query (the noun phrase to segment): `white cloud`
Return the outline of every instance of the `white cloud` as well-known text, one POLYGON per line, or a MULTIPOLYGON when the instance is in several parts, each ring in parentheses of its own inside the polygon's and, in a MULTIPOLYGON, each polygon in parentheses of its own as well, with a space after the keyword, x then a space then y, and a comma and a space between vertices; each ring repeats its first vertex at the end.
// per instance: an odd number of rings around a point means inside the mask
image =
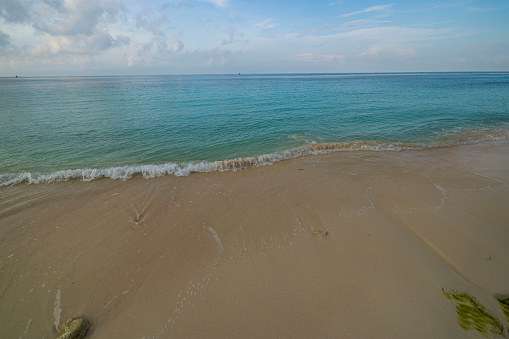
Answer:
POLYGON ((378 56, 380 53, 382 49, 381 46, 373 46, 375 47, 370 47, 369 49, 362 52, 359 56, 378 56))
POLYGON ((202 21, 207 28, 211 30, 213 30, 217 29, 217 24, 212 20, 204 18, 202 18, 202 21))
POLYGON ((372 58, 387 57, 395 58, 397 60, 408 59, 417 56, 416 50, 409 48, 401 46, 395 45, 376 45, 371 47, 370 47, 359 54, 359 57, 368 57, 372 58))
POLYGON ((213 4, 218 7, 226 7, 229 1, 230 0, 200 0, 200 1, 209 3, 213 4))
POLYGON ((235 28, 231 26, 227 26, 225 30, 228 35, 228 39, 223 40, 220 46, 224 46, 240 42, 245 42, 248 40, 241 39, 244 37, 244 33, 243 33, 239 31, 235 28))
POLYGON ((482 8, 468 7, 467 10, 467 12, 490 12, 499 10, 502 8, 497 8, 493 7, 489 8, 482 8))
POLYGON ((32 9, 31 18, 34 28, 38 31, 48 33, 55 36, 92 35, 101 30, 101 24, 106 22, 111 23, 116 20, 116 16, 124 9, 124 5, 116 1, 86 0, 65 0, 65 2, 38 2, 32 9))
POLYGON ((434 8, 443 8, 454 7, 464 5, 460 2, 447 2, 445 3, 438 4, 434 6, 432 7, 434 8))
POLYGON ((343 33, 338 33, 328 36, 331 38, 344 38, 352 40, 361 41, 395 42, 401 43, 440 39, 449 37, 453 31, 449 29, 440 29, 442 30, 428 29, 412 28, 393 26, 389 26, 385 27, 365 28, 343 33))
POLYGON ((179 40, 174 38, 170 40, 170 50, 174 53, 175 53, 183 49, 184 48, 184 44, 179 40))
POLYGON ((276 25, 272 22, 273 20, 271 17, 260 22, 255 23, 253 26, 261 29, 266 30, 274 28, 276 25))
POLYGON ((164 3, 161 7, 162 11, 163 10, 167 8, 171 8, 179 10, 186 8, 193 8, 193 5, 185 1, 180 1, 180 2, 176 4, 174 3, 164 3))
POLYGON ((211 55, 207 61, 208 62, 203 63, 202 66, 223 66, 229 61, 222 55, 213 55, 212 57, 211 55))
POLYGON ((363 26, 374 25, 382 23, 390 23, 393 21, 379 21, 368 19, 359 19, 361 20, 356 20, 347 22, 341 25, 341 28, 347 28, 345 29, 355 28, 359 28, 363 26))
POLYGON ((349 13, 347 13, 340 16, 344 17, 349 17, 355 15, 369 12, 380 11, 387 11, 395 5, 396 4, 389 4, 385 5, 380 5, 369 7, 365 9, 362 10, 349 13))
POLYGON ((105 29, 106 23, 110 24, 116 21, 117 17, 124 9, 123 4, 115 0, 84 0, 20 1, 16 3, 10 0, 6 0, 5 7, 0 10, 0 17, 15 27, 17 41, 27 41, 16 46, 17 52, 22 54, 24 50, 30 55, 56 54, 83 54, 98 55, 111 48, 129 44, 129 38, 121 35, 114 37, 105 29), (27 31, 26 27, 31 27, 31 37, 20 39, 19 35, 27 31), (28 44, 37 40, 33 45, 28 44))
POLYGON ((138 37, 138 41, 145 40, 145 42, 137 42, 137 54, 140 56, 149 57, 147 56, 155 57, 155 54, 160 54, 175 53, 183 49, 184 45, 181 40, 174 38, 170 39, 167 33, 173 29, 168 18, 164 13, 156 12, 151 9, 146 7, 137 14, 135 18, 136 22, 136 26, 138 29, 137 33, 146 32, 138 37), (147 39, 151 39, 148 42, 147 39))
POLYGON ((305 54, 300 54, 296 55, 297 59, 300 61, 308 63, 318 63, 320 64, 328 62, 336 62, 343 63, 345 56, 341 54, 323 54, 303 53, 305 54))

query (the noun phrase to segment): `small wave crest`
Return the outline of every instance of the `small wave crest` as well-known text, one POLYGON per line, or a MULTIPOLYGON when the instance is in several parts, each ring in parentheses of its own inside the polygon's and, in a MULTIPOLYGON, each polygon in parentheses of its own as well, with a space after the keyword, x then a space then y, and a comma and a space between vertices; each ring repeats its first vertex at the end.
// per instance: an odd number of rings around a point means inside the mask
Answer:
POLYGON ((139 165, 91 169, 73 169, 56 171, 51 173, 37 173, 25 172, 17 174, 0 174, 0 186, 8 186, 23 183, 30 184, 51 183, 78 179, 86 182, 101 178, 106 178, 126 180, 136 176, 142 176, 148 179, 169 175, 182 176, 187 176, 194 173, 236 171, 249 168, 270 165, 281 161, 313 154, 347 151, 389 151, 420 150, 458 145, 473 144, 482 142, 509 139, 509 127, 501 128, 481 128, 469 130, 462 130, 451 133, 437 141, 432 143, 398 143, 367 141, 324 143, 311 142, 303 146, 276 153, 267 154, 256 157, 251 157, 209 162, 170 163, 149 165, 139 165))

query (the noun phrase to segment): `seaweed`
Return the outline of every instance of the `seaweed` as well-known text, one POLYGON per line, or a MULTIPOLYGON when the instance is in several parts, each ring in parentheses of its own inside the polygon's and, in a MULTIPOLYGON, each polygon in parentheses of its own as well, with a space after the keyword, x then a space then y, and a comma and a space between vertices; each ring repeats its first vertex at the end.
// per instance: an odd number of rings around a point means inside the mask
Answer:
MULTIPOLYGON (((488 313, 483 305, 478 302, 476 298, 466 293, 458 293, 458 291, 454 291, 446 292, 442 289, 444 295, 447 299, 452 300, 456 303, 456 308, 459 325, 466 331, 474 329, 478 331, 486 337, 487 337, 490 332, 503 336, 504 327, 503 326, 499 319, 488 313)), ((506 299, 505 304, 509 312, 509 306, 506 299)))
POLYGON ((497 299, 500 304, 506 320, 509 324, 509 298, 505 298, 507 299, 497 299))
POLYGON ((79 317, 75 317, 68 320, 62 325, 61 330, 64 333, 57 339, 80 339, 84 337, 90 325, 89 321, 83 318, 79 317))

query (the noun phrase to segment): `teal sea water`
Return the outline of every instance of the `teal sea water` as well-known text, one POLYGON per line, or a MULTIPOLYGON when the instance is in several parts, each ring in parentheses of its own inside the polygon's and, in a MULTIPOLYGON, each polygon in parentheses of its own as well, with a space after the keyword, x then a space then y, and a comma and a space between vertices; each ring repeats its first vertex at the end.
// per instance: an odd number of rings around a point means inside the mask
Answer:
POLYGON ((259 166, 298 156, 319 152, 364 150, 395 151, 406 149, 420 149, 509 138, 509 72, 489 73, 470 73, 325 74, 148 76, 96 77, 0 78, 0 185, 61 181, 76 178, 84 180, 106 177, 126 179, 136 175, 151 177, 166 175, 185 175, 194 172, 234 170, 251 166, 259 166))

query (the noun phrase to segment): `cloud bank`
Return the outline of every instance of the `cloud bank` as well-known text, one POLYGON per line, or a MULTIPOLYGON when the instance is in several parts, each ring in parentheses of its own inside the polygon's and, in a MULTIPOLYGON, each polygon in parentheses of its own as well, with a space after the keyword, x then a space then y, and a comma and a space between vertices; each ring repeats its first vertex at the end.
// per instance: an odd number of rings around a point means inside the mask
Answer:
POLYGON ((297 0, 291 4, 275 2, 268 5, 236 0, 143 0, 3 0, 0 4, 0 76, 10 76, 14 74, 41 75, 143 74, 314 72, 424 71, 471 70, 492 70, 509 69, 509 25, 505 19, 509 10, 501 0, 495 0, 487 9, 478 0, 430 5, 414 4, 381 4, 372 6, 369 1, 319 3, 297 0))

